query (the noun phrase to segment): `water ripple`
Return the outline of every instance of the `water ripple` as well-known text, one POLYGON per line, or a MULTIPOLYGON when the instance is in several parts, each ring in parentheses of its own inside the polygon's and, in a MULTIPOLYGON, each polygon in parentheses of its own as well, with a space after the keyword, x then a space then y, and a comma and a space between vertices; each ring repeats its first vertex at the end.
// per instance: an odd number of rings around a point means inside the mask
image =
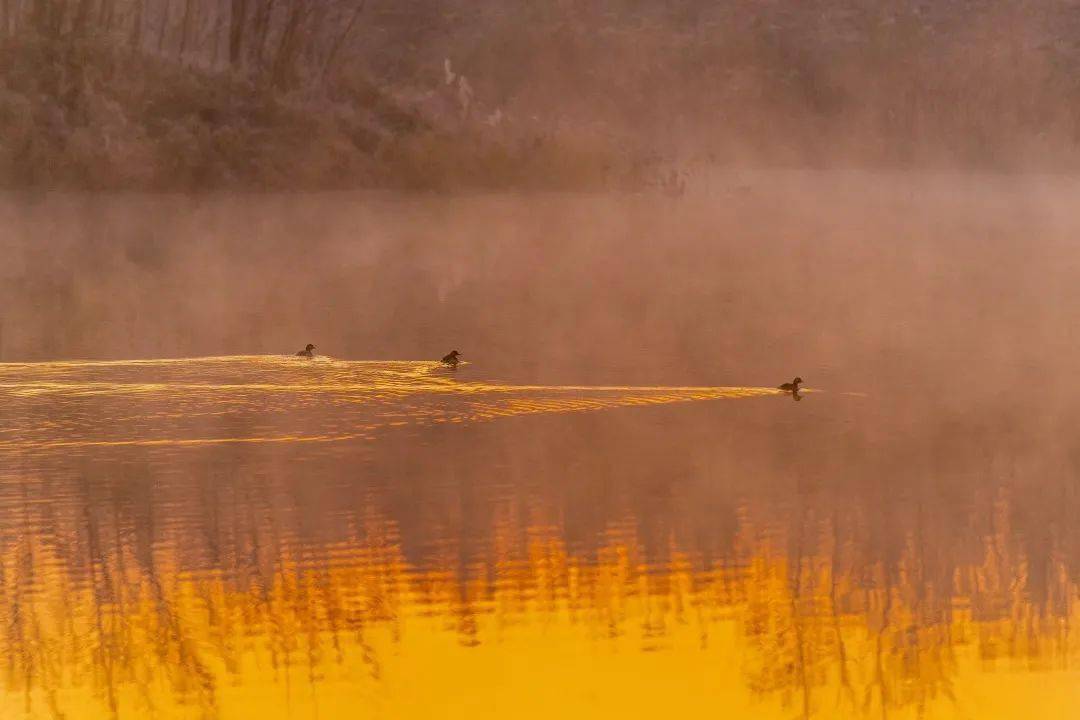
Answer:
POLYGON ((512 385, 486 381, 459 380, 456 374, 434 362, 307 360, 277 356, 230 356, 205 358, 116 361, 76 361, 0 364, 0 399, 5 409, 0 419, 0 452, 40 452, 114 446, 189 446, 238 443, 325 442, 372 439, 377 431, 412 425, 479 422, 537 413, 573 413, 634 406, 778 395, 777 389, 754 387, 676 387, 512 385))

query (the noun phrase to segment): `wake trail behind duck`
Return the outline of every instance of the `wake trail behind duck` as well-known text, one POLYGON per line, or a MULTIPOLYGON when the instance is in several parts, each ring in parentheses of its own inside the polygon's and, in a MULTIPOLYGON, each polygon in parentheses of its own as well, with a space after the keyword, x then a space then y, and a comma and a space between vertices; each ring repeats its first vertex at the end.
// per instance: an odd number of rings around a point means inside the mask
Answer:
POLYGON ((189 446, 210 444, 319 442, 375 439, 380 431, 407 426, 474 423, 534 414, 575 413, 664 404, 783 395, 779 389, 758 387, 526 385, 460 380, 452 373, 441 372, 441 363, 425 361, 346 361, 327 358, 315 361, 287 356, 227 356, 204 358, 121 361, 67 361, 0 365, 0 401, 6 408, 0 420, 0 453, 119 446, 189 446))

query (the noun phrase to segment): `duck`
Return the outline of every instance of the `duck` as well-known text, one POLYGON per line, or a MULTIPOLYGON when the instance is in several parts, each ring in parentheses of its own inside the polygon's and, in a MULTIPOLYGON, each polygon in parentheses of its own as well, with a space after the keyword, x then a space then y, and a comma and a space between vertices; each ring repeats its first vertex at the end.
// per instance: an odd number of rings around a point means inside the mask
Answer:
POLYGON ((798 393, 799 389, 799 385, 804 381, 799 377, 795 377, 791 383, 784 383, 778 387, 778 389, 795 393, 798 393))
POLYGON ((441 359, 441 363, 450 367, 456 367, 459 362, 460 351, 454 350, 446 355, 441 359))
POLYGON ((313 351, 316 346, 310 343, 306 345, 305 349, 297 352, 296 355, 298 357, 313 358, 314 356, 313 351))

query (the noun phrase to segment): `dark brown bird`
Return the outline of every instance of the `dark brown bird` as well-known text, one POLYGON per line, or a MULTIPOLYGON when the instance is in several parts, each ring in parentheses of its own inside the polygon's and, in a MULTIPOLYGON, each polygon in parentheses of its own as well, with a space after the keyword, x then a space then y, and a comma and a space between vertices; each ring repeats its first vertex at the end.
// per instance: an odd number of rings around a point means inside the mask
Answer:
POLYGON ((460 354, 458 350, 454 350, 442 358, 441 361, 444 364, 451 367, 456 367, 459 362, 459 358, 460 354))
POLYGON ((778 389, 791 392, 797 393, 799 390, 799 385, 804 381, 799 377, 795 377, 793 381, 794 382, 781 384, 778 389))
POLYGON ((299 357, 312 358, 314 357, 312 350, 314 350, 316 346, 309 343, 304 350, 298 351, 295 355, 299 357))

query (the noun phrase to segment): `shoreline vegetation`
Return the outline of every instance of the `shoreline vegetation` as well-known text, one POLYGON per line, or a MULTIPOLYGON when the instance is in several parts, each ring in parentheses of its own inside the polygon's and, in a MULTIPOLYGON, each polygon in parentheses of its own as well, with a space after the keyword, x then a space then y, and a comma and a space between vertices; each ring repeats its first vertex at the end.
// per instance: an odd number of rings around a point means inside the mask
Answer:
POLYGON ((802 3, 600 0, 583 8, 547 0, 0 0, 0 189, 205 191, 226 190, 340 190, 633 189, 672 183, 672 171, 696 165, 1072 172, 1080 166, 1080 16, 1063 6, 1014 0, 926 5, 915 0, 872 4, 843 0, 802 3))
POLYGON ((529 189, 605 187, 617 173, 630 177, 632 168, 615 168, 615 152, 529 132, 507 138, 493 138, 464 123, 446 124, 375 85, 362 76, 343 78, 313 96, 297 90, 278 90, 251 77, 181 65, 102 40, 59 41, 37 38, 4 46, 0 53, 4 83, 0 90, 0 188, 15 189, 199 191, 204 190, 342 190, 353 189, 438 190, 508 186, 529 189))

